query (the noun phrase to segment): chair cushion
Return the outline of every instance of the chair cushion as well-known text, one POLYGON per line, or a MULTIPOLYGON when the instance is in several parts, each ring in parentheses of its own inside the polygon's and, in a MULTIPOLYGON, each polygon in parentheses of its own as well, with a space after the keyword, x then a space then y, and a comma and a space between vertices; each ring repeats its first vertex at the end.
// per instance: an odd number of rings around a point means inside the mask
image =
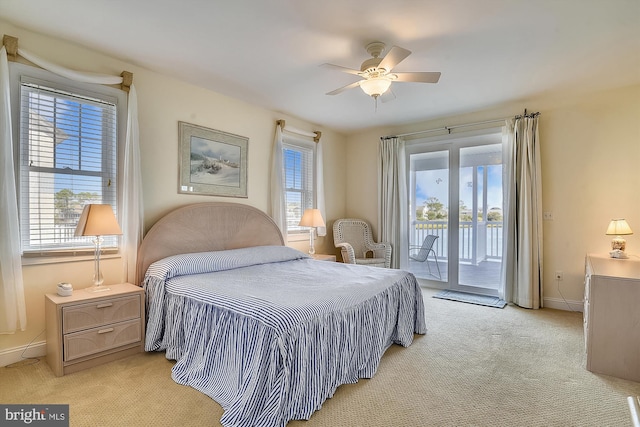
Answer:
POLYGON ((377 266, 385 267, 385 258, 356 258, 355 263, 360 265, 377 266))

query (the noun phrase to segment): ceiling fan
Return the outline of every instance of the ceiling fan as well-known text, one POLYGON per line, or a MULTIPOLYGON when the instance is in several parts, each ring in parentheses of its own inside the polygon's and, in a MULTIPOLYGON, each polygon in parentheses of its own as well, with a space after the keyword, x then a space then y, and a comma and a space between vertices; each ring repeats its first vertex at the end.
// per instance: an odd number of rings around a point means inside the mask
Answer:
POLYGON ((441 74, 440 72, 407 72, 391 73, 393 68, 411 54, 411 51, 397 46, 393 46, 384 57, 380 57, 386 46, 383 42, 373 42, 366 45, 366 50, 373 57, 364 61, 359 70, 352 69, 336 65, 324 63, 320 66, 360 76, 362 79, 350 84, 327 93, 327 95, 335 95, 352 88, 359 86, 368 95, 376 99, 389 90, 392 82, 400 82, 437 83, 441 74))

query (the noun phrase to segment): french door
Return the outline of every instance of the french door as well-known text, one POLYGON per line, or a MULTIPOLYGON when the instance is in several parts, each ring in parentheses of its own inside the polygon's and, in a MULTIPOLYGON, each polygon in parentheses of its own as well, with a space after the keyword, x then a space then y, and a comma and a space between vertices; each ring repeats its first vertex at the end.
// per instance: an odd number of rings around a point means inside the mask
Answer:
POLYGON ((416 141, 408 144, 406 148, 409 168, 409 209, 410 217, 408 235, 409 249, 405 267, 419 278, 428 280, 437 287, 486 295, 498 295, 501 281, 502 255, 502 214, 503 210, 502 161, 501 133, 493 131, 442 140, 416 141), (434 242, 430 249, 423 244, 434 242))

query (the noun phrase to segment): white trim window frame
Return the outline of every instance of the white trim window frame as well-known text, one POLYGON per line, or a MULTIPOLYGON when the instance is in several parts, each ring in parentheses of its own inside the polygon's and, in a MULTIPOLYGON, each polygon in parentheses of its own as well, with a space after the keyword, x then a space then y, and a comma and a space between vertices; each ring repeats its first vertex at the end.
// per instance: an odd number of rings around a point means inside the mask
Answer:
POLYGON ((316 203, 316 149, 317 143, 293 135, 283 135, 283 156, 285 207, 287 224, 287 237, 289 241, 295 241, 308 239, 308 227, 302 227, 298 225, 305 209, 314 208, 316 203))
MULTIPOLYGON (((118 218, 120 161, 126 129, 127 100, 126 93, 113 87, 75 82, 41 69, 17 63, 10 63, 11 102, 15 160, 20 222, 21 246, 23 257, 57 257, 73 255, 88 255, 95 247, 90 237, 74 237, 75 228, 84 205, 88 203, 110 204, 118 218)), ((103 249, 109 253, 117 252, 120 239, 116 236, 104 236, 103 249)))

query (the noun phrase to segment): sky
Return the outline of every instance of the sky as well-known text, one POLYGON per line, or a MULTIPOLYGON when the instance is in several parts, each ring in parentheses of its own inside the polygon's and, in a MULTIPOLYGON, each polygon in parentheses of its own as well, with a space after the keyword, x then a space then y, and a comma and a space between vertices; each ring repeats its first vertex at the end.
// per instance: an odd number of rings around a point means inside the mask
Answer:
MULTIPOLYGON (((449 173, 449 169, 439 169, 428 171, 420 171, 416 172, 416 204, 420 206, 431 197, 435 197, 448 207, 449 173)), ((501 165, 492 165, 487 167, 488 173, 488 209, 495 207, 502 208, 502 169, 501 165)), ((473 169, 470 167, 462 168, 460 181, 461 193, 459 199, 463 201, 468 208, 472 208, 472 190, 471 186, 473 169)), ((478 198, 478 203, 482 204, 482 181, 479 177, 478 198)), ((477 169, 482 170, 483 166, 477 169)))
MULTIPOLYGON (((74 193, 83 192, 102 193, 102 176, 93 176, 82 174, 73 174, 72 171, 93 172, 102 171, 102 126, 103 108, 110 108, 96 106, 89 103, 77 102, 65 99, 62 95, 56 97, 43 94, 30 94, 30 107, 37 109, 40 119, 49 121, 54 129, 64 132, 64 137, 55 141, 55 165, 50 165, 58 169, 67 169, 71 173, 54 173, 55 192, 65 189, 71 189, 74 193)), ((42 143, 46 144, 50 142, 45 139, 42 143)), ((40 140, 36 140, 33 144, 37 144, 40 140)), ((52 159, 45 157, 45 161, 52 159)))

